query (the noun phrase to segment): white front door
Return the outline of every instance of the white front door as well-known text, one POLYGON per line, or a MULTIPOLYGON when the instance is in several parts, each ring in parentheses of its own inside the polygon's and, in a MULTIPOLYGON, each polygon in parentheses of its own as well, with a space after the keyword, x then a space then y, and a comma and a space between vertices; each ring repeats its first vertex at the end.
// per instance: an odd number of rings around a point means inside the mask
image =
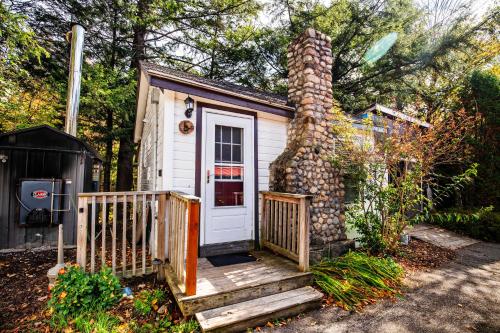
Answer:
POLYGON ((249 117, 206 112, 205 143, 205 177, 201 178, 205 180, 204 217, 204 244, 212 244, 253 239, 254 213, 254 152, 253 119, 249 117))

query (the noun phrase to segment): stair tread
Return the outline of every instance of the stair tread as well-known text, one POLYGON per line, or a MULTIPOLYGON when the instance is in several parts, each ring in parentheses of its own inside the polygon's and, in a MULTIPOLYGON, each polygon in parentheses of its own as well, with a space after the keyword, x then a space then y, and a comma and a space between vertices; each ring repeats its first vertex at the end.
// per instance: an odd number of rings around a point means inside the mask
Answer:
POLYGON ((204 311, 196 313, 196 317, 202 327, 203 331, 207 331, 227 326, 254 318, 260 317, 268 314, 270 315, 278 311, 314 301, 320 301, 322 297, 322 293, 309 286, 304 287, 247 301, 204 311))

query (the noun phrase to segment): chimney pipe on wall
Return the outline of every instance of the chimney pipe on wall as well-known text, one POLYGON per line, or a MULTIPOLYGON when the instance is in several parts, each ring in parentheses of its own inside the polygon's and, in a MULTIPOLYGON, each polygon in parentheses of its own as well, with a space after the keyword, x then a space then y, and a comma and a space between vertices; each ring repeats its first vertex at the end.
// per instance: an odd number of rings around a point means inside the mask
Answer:
POLYGON ((85 29, 80 25, 75 23, 72 25, 71 36, 71 49, 69 73, 68 88, 66 112, 65 132, 76 137, 77 125, 77 119, 79 107, 81 76, 81 71, 83 59, 83 46, 85 29))

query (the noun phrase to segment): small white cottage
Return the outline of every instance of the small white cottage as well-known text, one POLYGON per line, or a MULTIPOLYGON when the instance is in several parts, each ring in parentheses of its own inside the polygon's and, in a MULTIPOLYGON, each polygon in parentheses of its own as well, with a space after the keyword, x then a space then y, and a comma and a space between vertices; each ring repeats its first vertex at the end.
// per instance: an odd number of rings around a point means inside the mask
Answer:
POLYGON ((225 82, 211 80, 148 63, 142 63, 134 141, 140 144, 138 190, 175 190, 202 197, 200 232, 200 255, 205 256, 211 248, 210 253, 220 253, 220 244, 235 251, 252 249, 258 215, 258 192, 269 189, 269 164, 284 151, 287 140, 287 127, 296 110, 287 104, 287 99, 273 94, 258 91, 225 82))
MULTIPOLYGON (((309 28, 291 44, 288 50, 289 86, 288 97, 279 96, 226 82, 208 79, 145 62, 141 66, 135 135, 135 142, 140 144, 138 190, 175 190, 201 197, 200 228, 200 256, 240 252, 253 249, 259 238, 259 191, 272 191, 312 195, 310 206, 310 235, 312 259, 326 254, 337 255, 353 242, 347 241, 344 219, 344 200, 345 194, 342 172, 329 163, 336 142, 331 127, 332 115, 329 111, 333 105, 331 69, 332 65, 331 43, 328 36, 309 28)), ((361 118, 375 112, 389 118, 400 118, 405 115, 379 105, 375 105, 361 114, 361 118)))

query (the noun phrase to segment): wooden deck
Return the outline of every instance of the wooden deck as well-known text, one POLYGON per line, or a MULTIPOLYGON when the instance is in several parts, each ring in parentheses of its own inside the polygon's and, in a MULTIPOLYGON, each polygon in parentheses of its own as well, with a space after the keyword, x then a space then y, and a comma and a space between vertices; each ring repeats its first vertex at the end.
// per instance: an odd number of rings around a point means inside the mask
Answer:
POLYGON ((310 285, 312 275, 308 272, 300 272, 296 263, 284 258, 265 251, 257 251, 252 254, 258 259, 253 262, 224 266, 215 268, 206 258, 199 258, 197 275, 196 294, 192 296, 187 296, 181 291, 182 289, 172 269, 167 266, 166 271, 166 278, 181 310, 184 315, 192 315, 198 312, 242 302, 291 290, 310 285))
POLYGON ((146 192, 109 192, 79 194, 77 263, 93 272, 99 267, 99 252, 104 259, 111 254, 112 268, 117 271, 120 265, 124 274, 135 276, 144 274, 153 262, 152 257, 168 264, 159 273, 160 278, 164 274, 183 315, 196 315, 203 332, 236 332, 246 328, 264 324, 268 321, 285 316, 291 316, 321 305, 322 294, 310 286, 313 276, 308 272, 309 256, 309 196, 303 195, 262 191, 261 232, 261 246, 278 254, 263 251, 253 252, 258 259, 254 262, 215 267, 205 258, 198 259, 200 198, 173 191, 151 191, 146 192), (149 257, 145 238, 148 223, 155 227, 157 237, 153 237, 149 257), (118 224, 122 225, 120 242, 117 228, 118 224), (103 230, 101 240, 97 241, 99 230, 103 230), (108 219, 109 211, 113 212, 112 219, 108 219), (118 222, 118 208, 122 217, 118 222), (157 209, 158 214, 147 214, 157 209), (120 247, 122 260, 118 260, 120 247), (106 240, 108 232, 112 239, 106 240), (111 250, 106 249, 111 242, 111 250), (87 256, 87 244, 90 250, 87 256))

